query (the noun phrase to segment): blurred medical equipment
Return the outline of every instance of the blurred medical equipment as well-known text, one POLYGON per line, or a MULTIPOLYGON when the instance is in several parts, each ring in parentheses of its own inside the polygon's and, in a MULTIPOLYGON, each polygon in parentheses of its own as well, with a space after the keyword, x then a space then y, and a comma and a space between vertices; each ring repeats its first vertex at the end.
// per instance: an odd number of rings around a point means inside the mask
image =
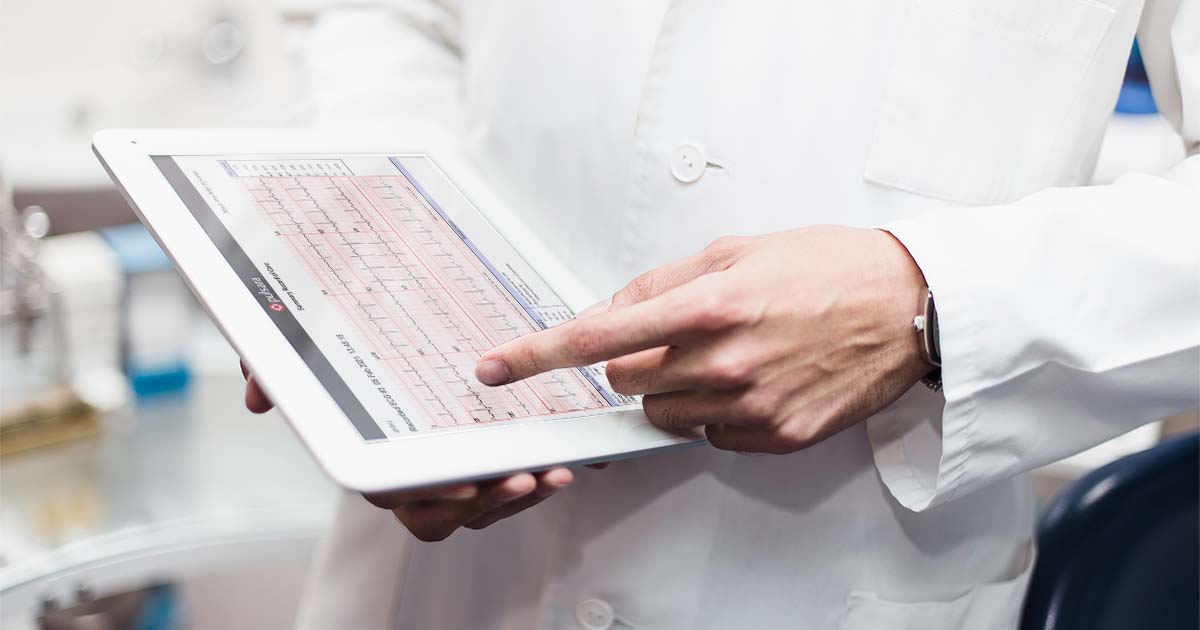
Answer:
POLYGON ((71 386, 70 353, 61 291, 48 279, 39 263, 39 241, 49 232, 49 219, 41 208, 33 206, 18 214, 11 202, 11 193, 0 180, 0 292, 0 332, 6 340, 0 353, 4 377, 0 381, 0 455, 95 434, 97 430, 95 409, 79 397, 71 386))
POLYGON ((37 205, 18 213, 6 194, 0 221, 4 350, 0 364, 3 399, 0 412, 0 455, 93 435, 99 430, 95 412, 118 409, 129 401, 131 391, 139 398, 186 390, 191 374, 186 357, 196 312, 193 299, 156 244, 139 224, 47 237, 50 227, 48 215, 37 205))
POLYGON ((50 598, 43 600, 43 612, 38 619, 38 630, 179 630, 186 627, 182 599, 176 588, 169 584, 155 584, 144 588, 96 598, 84 585, 77 589, 75 604, 60 610, 57 600, 50 598))
POLYGON ((114 330, 119 329, 120 364, 137 399, 185 391, 191 379, 191 370, 187 357, 187 346, 199 313, 194 299, 155 241, 141 224, 130 224, 100 230, 98 235, 113 253, 122 279, 119 309, 120 321, 114 330))
MULTIPOLYGON (((175 299, 187 290, 152 270, 151 257, 125 280, 139 246, 137 236, 96 232, 136 220, 90 152, 90 134, 102 126, 278 125, 302 122, 308 109, 297 59, 309 22, 280 22, 277 3, 248 0, 122 0, 108 3, 52 0, 0 3, 0 57, 38 62, 9 64, 0 106, 0 167, 16 202, 0 201, 0 273, 0 415, 56 382, 99 409, 95 437, 62 441, 0 460, 0 629, 34 630, 44 597, 52 597, 62 610, 76 603, 75 584, 86 583, 99 597, 140 588, 157 579, 169 579, 186 605, 191 628, 290 628, 310 551, 331 517, 336 492, 282 421, 250 417, 241 402, 242 381, 235 354, 203 318, 183 319, 195 306, 175 299), (19 210, 37 205, 50 220, 48 234, 27 244, 36 250, 18 265, 16 237, 28 241, 19 210), (133 401, 133 390, 166 392, 175 359, 188 367, 187 395, 153 395, 133 401), (28 282, 27 325, 18 321, 18 268, 41 280, 28 282), (245 440, 272 444, 268 461, 245 440), (122 338, 122 331, 140 328, 148 334, 122 338), (30 341, 30 352, 19 353, 21 334, 30 341), (174 331, 187 328, 183 345, 174 331)), ((5 448, 17 444, 6 431, 0 439, 5 448)))
POLYGON ((47 597, 64 609, 75 602, 78 583, 100 596, 132 590, 165 580, 178 586, 190 627, 241 630, 291 627, 310 556, 332 517, 337 490, 316 466, 288 425, 279 418, 251 417, 240 398, 244 385, 234 353, 226 347, 223 354, 209 358, 228 369, 220 374, 198 369, 187 396, 165 396, 102 415, 103 430, 96 439, 0 459, 3 495, 0 499, 0 629, 35 630, 47 597))
POLYGON ((1193 433, 1170 439, 1157 446, 1110 463, 1082 477, 1057 496, 1046 509, 1038 530, 1039 557, 1028 590, 1021 626, 1022 630, 1114 630, 1130 628, 1153 628, 1157 630, 1193 630, 1200 627, 1197 595, 1200 591, 1200 477, 1200 434, 1193 433))

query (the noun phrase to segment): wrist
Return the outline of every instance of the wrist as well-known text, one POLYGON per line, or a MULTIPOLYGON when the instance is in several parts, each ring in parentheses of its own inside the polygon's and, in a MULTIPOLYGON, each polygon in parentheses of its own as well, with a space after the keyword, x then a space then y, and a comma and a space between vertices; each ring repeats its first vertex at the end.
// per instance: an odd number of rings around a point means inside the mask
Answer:
POLYGON ((941 391, 943 386, 942 377, 942 367, 938 334, 938 316, 932 291, 927 290, 921 315, 916 316, 913 321, 913 331, 918 337, 920 341, 921 358, 930 367, 930 371, 920 379, 923 384, 935 392, 941 391))
POLYGON ((933 292, 927 289, 920 314, 914 317, 912 325, 914 333, 918 334, 921 358, 929 365, 934 368, 941 368, 941 359, 938 335, 938 317, 933 292))
MULTIPOLYGON (((877 230, 888 245, 891 271, 888 275, 892 289, 886 292, 891 308, 885 308, 887 321, 883 324, 895 335, 895 346, 899 352, 900 370, 909 385, 916 382, 938 368, 933 362, 925 344, 924 329, 920 332, 914 331, 914 322, 927 316, 927 303, 930 293, 922 271, 902 243, 888 232, 877 230)), ((929 349, 936 354, 937 350, 933 345, 929 349)))

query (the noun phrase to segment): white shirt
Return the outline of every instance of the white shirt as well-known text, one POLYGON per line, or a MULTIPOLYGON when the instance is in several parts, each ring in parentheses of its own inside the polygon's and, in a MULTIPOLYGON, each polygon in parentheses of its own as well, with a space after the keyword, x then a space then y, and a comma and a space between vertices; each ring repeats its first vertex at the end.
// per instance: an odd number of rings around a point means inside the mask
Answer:
POLYGON ((1087 183, 1140 17, 1142 47, 1160 106, 1194 150, 1200 139, 1200 2, 1165 0, 1144 9, 1134 0, 951 0, 832 2, 609 1, 578 3, 509 0, 452 7, 422 2, 364 3, 325 11, 313 29, 308 59, 323 119, 390 129, 404 147, 405 130, 433 125, 454 129, 481 170, 557 254, 599 293, 612 292, 639 272, 688 254, 720 235, 762 233, 818 223, 885 225, 910 249, 938 299, 946 397, 917 386, 882 414, 809 449, 789 455, 753 457, 701 448, 581 471, 575 485, 546 503, 480 532, 462 530, 443 543, 419 544, 387 513, 349 495, 313 576, 302 615, 304 627, 425 629, 726 628, 1013 628, 1030 569, 1034 503, 1024 472, 1176 411, 1196 407, 1200 357, 1200 162, 1189 158, 1169 177, 1130 176, 1109 187, 1070 188, 1087 183))

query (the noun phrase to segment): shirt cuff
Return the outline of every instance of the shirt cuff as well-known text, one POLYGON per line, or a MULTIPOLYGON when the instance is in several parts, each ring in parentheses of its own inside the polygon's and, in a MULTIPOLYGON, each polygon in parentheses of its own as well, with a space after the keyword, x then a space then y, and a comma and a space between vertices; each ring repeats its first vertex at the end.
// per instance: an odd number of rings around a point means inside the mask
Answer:
POLYGON ((915 386, 895 403, 868 421, 867 428, 876 466, 883 481, 898 502, 910 510, 921 511, 951 499, 962 486, 974 444, 978 417, 971 396, 979 371, 975 362, 980 355, 979 323, 972 314, 972 288, 967 282, 970 275, 954 272, 961 261, 953 260, 942 234, 936 217, 926 214, 880 226, 903 244, 922 271, 936 299, 938 313, 943 387, 941 395, 923 386, 915 386))

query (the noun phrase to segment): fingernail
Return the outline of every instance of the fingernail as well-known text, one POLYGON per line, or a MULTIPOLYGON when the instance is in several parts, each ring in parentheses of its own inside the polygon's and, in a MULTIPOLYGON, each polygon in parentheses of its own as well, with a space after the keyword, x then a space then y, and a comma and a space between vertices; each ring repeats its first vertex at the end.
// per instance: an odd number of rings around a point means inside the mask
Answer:
POLYGON ((503 502, 509 502, 525 496, 536 489, 536 485, 534 488, 523 489, 519 488, 505 488, 501 490, 500 499, 503 502))
POLYGON ((475 368, 475 376, 482 384, 492 386, 500 385, 506 383, 510 377, 510 373, 506 364, 500 360, 492 359, 487 359, 479 362, 475 368))
POLYGON ((536 478, 523 474, 506 480, 497 488, 500 501, 506 502, 511 501, 524 496, 536 490, 537 486, 536 478), (516 481, 521 481, 520 485, 514 485, 516 481))
POLYGON ((600 313, 608 309, 612 303, 612 297, 610 297, 600 301, 584 309, 577 314, 575 318, 580 318, 600 313))

